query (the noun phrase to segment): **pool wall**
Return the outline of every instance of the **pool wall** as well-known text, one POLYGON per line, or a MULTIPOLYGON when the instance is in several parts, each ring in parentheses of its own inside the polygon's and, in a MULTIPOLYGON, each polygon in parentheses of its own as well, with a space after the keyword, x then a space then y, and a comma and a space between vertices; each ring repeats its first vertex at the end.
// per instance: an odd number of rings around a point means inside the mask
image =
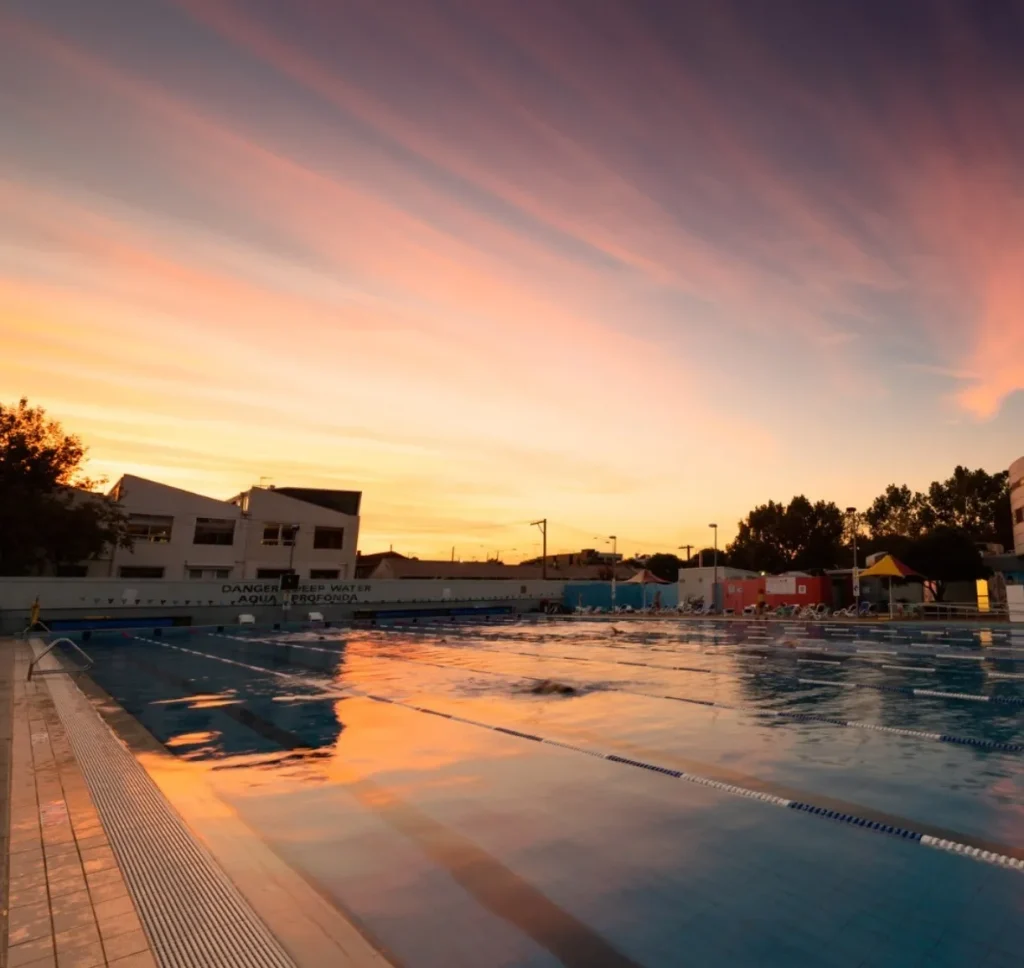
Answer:
POLYGON ((214 625, 237 622, 240 614, 252 614, 262 625, 307 617, 310 611, 320 612, 330 622, 370 616, 379 611, 455 610, 492 608, 520 612, 534 610, 545 601, 562 602, 565 585, 563 581, 519 580, 416 580, 302 581, 287 608, 277 580, 221 581, 180 581, 35 577, 0 579, 0 634, 18 634, 28 625, 34 600, 39 602, 41 621, 54 628, 85 627, 99 623, 140 626, 151 624, 214 625))

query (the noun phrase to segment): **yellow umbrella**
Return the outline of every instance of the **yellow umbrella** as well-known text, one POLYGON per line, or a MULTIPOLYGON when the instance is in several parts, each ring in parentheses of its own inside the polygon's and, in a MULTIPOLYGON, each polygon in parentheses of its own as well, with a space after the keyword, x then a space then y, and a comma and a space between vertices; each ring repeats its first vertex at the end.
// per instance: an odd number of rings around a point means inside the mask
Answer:
POLYGON ((892 582, 893 578, 905 579, 911 577, 924 578, 920 574, 903 563, 890 554, 886 554, 867 569, 859 573, 860 578, 871 577, 887 577, 889 589, 889 613, 892 618, 892 582))

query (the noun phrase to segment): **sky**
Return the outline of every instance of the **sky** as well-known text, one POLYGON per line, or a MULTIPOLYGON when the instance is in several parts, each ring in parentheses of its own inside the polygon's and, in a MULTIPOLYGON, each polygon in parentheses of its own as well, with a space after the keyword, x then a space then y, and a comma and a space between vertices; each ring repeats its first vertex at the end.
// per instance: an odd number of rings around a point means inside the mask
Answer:
POLYGON ((1024 451, 1024 3, 887 2, 832 4, 811 0, 287 0, 5 0, 0 9, 0 402, 27 395, 89 444, 91 473, 113 480, 126 471, 223 498, 257 483, 362 489, 361 550, 516 560, 540 552, 535 518, 549 518, 549 551, 590 548, 615 533, 627 554, 709 543, 713 521, 724 545, 750 507, 799 494, 864 508, 891 481, 922 488, 960 463, 1000 471, 1024 451))

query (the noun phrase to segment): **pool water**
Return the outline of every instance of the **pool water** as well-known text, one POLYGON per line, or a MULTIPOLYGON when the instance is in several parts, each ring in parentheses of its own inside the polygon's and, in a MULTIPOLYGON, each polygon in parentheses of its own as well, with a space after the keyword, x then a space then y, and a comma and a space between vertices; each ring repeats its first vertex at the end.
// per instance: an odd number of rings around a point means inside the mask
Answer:
POLYGON ((196 773, 281 857, 321 890, 396 963, 412 968, 641 965, 1017 966, 1024 947, 1024 872, 925 846, 919 837, 939 837, 1009 856, 1024 856, 1024 641, 1002 630, 927 629, 631 619, 283 632, 122 634, 90 641, 94 680, 196 773), (897 831, 886 833, 789 807, 792 801, 897 831), (573 688, 570 694, 537 692, 545 679, 573 688))

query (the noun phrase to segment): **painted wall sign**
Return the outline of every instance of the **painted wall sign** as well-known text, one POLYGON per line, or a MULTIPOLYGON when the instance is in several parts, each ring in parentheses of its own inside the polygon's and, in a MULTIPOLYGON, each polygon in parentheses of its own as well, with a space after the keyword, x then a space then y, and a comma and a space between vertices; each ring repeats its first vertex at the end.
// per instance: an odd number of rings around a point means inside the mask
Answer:
POLYGON ((796 581, 795 576, 777 576, 766 578, 766 586, 765 590, 767 595, 796 595, 796 581))
MULTIPOLYGON (((301 582, 298 589, 290 594, 290 604, 342 604, 368 601, 373 586, 366 583, 334 582, 301 582)), ((224 583, 221 587, 221 593, 230 605, 271 605, 279 602, 281 593, 279 583, 274 581, 224 583)))

